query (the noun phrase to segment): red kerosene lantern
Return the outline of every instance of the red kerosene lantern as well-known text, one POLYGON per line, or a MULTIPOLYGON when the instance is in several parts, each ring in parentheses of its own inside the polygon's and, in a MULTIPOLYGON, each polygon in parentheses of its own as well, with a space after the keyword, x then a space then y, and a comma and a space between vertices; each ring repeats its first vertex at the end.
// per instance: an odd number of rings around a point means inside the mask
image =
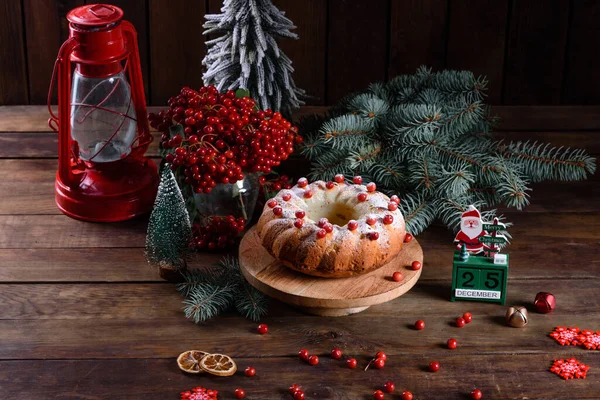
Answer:
POLYGON ((152 139, 149 130, 137 40, 137 34, 132 24, 123 19, 123 10, 111 5, 95 4, 75 8, 68 13, 70 37, 60 48, 50 88, 51 93, 56 77, 58 81, 58 117, 54 115, 50 107, 50 93, 48 97, 48 106, 51 116, 48 123, 59 135, 59 165, 55 184, 56 202, 61 211, 67 215, 81 220, 108 222, 125 220, 149 211, 153 204, 158 184, 157 166, 144 155, 152 139), (76 66, 72 72, 72 62, 76 66))

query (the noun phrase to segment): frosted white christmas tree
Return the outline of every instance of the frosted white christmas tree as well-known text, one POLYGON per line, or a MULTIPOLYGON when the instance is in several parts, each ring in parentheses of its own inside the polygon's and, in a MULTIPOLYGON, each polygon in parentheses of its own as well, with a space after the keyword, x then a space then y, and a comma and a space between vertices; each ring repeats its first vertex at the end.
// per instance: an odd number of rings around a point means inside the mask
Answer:
POLYGON ((292 75, 293 71, 292 62, 279 48, 276 39, 281 38, 298 39, 297 35, 290 31, 296 27, 270 0, 225 0, 220 14, 210 14, 205 16, 207 21, 204 25, 206 35, 216 37, 206 42, 208 50, 203 62, 206 68, 203 78, 205 85, 215 85, 220 91, 228 90, 246 89, 258 103, 261 109, 269 108, 289 116, 292 110, 304 104, 305 91, 296 87, 292 75))

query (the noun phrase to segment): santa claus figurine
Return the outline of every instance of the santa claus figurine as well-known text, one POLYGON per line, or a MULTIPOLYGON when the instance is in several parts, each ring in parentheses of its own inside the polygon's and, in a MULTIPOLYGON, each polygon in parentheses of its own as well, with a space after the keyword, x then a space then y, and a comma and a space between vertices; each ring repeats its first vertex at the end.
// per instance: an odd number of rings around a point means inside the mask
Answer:
POLYGON ((467 251, 471 254, 479 254, 489 249, 489 246, 479 241, 479 237, 487 235, 487 232, 483 230, 483 222, 481 218, 481 213, 471 204, 466 211, 462 214, 461 219, 460 231, 457 234, 454 240, 458 249, 461 249, 463 242, 465 245, 467 251))

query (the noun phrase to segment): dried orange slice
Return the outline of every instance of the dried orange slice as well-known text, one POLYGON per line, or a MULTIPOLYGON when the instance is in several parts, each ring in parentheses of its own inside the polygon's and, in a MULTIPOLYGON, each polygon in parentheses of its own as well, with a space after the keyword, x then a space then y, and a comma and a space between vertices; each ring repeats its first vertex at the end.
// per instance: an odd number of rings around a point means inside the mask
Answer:
POLYGON ((205 371, 211 374, 219 376, 230 376, 234 374, 237 370, 237 366, 231 357, 221 354, 209 354, 201 359, 200 363, 200 367, 205 371))
POLYGON ((200 366, 200 361, 209 353, 197 350, 190 350, 182 353, 178 356, 177 361, 178 367, 184 372, 196 374, 203 373, 204 371, 200 366))

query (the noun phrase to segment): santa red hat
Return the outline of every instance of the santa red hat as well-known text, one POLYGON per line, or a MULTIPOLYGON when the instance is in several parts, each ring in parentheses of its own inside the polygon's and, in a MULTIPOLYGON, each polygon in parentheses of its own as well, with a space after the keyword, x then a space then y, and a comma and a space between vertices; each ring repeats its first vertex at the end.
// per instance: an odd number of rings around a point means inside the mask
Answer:
POLYGON ((464 212, 461 217, 462 219, 467 218, 481 218, 481 215, 479 211, 472 205, 470 205, 467 210, 467 211, 464 212))

